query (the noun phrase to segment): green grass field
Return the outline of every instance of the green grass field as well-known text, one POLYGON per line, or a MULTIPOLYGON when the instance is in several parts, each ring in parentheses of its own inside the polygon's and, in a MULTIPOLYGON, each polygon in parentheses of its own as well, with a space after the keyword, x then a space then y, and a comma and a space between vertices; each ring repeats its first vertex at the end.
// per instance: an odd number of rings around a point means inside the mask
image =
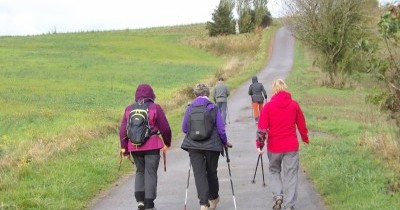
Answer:
POLYGON ((141 83, 148 83, 152 85, 157 97, 156 101, 164 107, 172 126, 174 139, 181 135, 180 128, 183 106, 190 97, 190 88, 200 81, 213 83, 218 75, 230 76, 227 83, 234 88, 260 69, 266 62, 268 47, 276 27, 255 34, 230 37, 208 38, 204 25, 196 25, 137 30, 59 34, 19 37, 0 37, 0 204, 6 207, 21 209, 85 209, 92 198, 103 189, 108 187, 119 177, 133 168, 127 161, 123 162, 122 170, 118 172, 118 161, 119 143, 118 130, 121 116, 126 105, 133 101, 135 88, 141 83), (239 57, 246 62, 235 62, 239 57))
POLYGON ((384 116, 378 112, 377 108, 365 103, 365 98, 369 93, 373 93, 375 84, 370 75, 359 75, 353 87, 345 89, 333 89, 320 86, 319 81, 323 80, 324 74, 311 65, 311 56, 307 56, 303 47, 298 43, 293 73, 288 78, 289 88, 293 94, 294 98, 298 100, 305 114, 310 131, 310 145, 301 147, 301 163, 321 194, 328 209, 336 210, 373 209, 398 209, 400 205, 399 169, 387 159, 391 159, 398 163, 400 159, 399 148, 395 149, 396 141, 390 137, 382 138, 382 134, 389 135, 394 133, 393 124, 388 123, 384 116), (383 142, 389 145, 392 143, 393 147, 377 150, 379 142, 383 142), (396 150, 391 157, 384 153, 390 153, 389 148, 396 150))

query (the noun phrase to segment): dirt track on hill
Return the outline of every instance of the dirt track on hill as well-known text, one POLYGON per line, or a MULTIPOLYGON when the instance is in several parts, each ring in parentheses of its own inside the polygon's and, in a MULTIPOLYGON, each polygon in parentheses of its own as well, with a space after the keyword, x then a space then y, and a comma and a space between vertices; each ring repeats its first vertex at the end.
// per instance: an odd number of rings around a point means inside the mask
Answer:
MULTIPOLYGON (((230 162, 237 209, 242 210, 259 210, 272 209, 272 195, 268 187, 268 157, 264 155, 264 164, 266 187, 262 187, 261 167, 258 168, 255 185, 251 183, 256 165, 258 155, 255 148, 255 136, 256 126, 252 118, 250 99, 247 93, 251 81, 248 81, 236 90, 228 100, 229 123, 227 127, 228 140, 233 144, 233 148, 229 150, 230 162)), ((158 196, 155 202, 157 210, 179 210, 184 208, 186 184, 189 167, 189 158, 187 153, 180 148, 181 140, 175 142, 167 154, 167 172, 165 173, 161 162, 158 174, 158 196)), ((263 83, 270 97, 272 82, 278 78, 285 79, 292 69, 294 54, 294 40, 287 28, 283 26, 276 34, 269 63, 257 76, 259 81, 263 83)), ((94 210, 136 209, 136 202, 134 198, 134 174, 120 182, 118 187, 114 188, 107 194, 95 200, 90 208, 94 210)), ((296 205, 296 210, 324 210, 320 197, 307 177, 303 170, 299 170, 298 199, 296 205)), ((225 157, 220 157, 218 172, 220 183, 220 202, 217 209, 224 210, 233 210, 234 206, 227 163, 225 157)), ((190 181, 187 210, 199 210, 199 206, 196 191, 194 184, 193 174, 191 174, 190 181)))

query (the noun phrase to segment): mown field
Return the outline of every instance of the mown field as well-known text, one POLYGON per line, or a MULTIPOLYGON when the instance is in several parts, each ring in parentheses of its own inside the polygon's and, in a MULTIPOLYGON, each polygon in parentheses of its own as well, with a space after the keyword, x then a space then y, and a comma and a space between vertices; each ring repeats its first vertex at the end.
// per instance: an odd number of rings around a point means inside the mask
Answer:
POLYGON ((156 101, 164 107, 172 126, 174 139, 179 138, 183 106, 192 97, 191 88, 201 80, 213 84, 216 77, 221 75, 227 78, 227 83, 234 88, 265 65, 270 41, 277 27, 251 34, 229 37, 209 38, 203 24, 195 25, 139 30, 129 30, 102 32, 90 32, 14 37, 0 37, 0 203, 4 208, 19 209, 85 209, 92 198, 103 189, 107 187, 123 174, 133 170, 127 160, 123 162, 122 169, 118 172, 118 162, 119 143, 118 130, 121 116, 125 106, 133 101, 135 88, 141 83, 147 83, 152 85, 157 96, 156 101))
POLYGON ((301 147, 301 163, 321 194, 328 209, 337 210, 374 209, 384 209, 391 210, 400 208, 400 146, 394 134, 394 124, 378 111, 378 108, 366 103, 366 96, 377 91, 377 81, 369 74, 359 74, 352 77, 347 88, 341 89, 334 89, 320 86, 325 76, 317 67, 312 66, 313 55, 298 43, 296 53, 294 69, 288 79, 289 88, 301 105, 306 117, 310 132, 310 145, 301 147))

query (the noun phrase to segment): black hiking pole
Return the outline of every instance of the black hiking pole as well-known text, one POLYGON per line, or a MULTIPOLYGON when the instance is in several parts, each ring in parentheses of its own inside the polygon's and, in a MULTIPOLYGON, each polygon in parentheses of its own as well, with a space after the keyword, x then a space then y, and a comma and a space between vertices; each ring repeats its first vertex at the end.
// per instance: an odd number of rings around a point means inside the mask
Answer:
POLYGON ((237 209, 236 206, 236 202, 235 198, 233 185, 231 172, 230 167, 230 161, 228 152, 228 148, 226 147, 225 146, 226 156, 228 166, 229 174, 230 178, 231 188, 233 196, 234 206, 235 210, 237 209))
POLYGON ((187 185, 185 199, 185 203, 184 210, 186 210, 187 204, 187 197, 188 193, 189 181, 190 177, 191 163, 189 165, 188 177, 187 180, 187 185))
POLYGON ((259 159, 260 161, 261 154, 259 154, 258 157, 257 163, 255 171, 253 178, 254 179, 250 182, 254 184, 255 182, 255 178, 257 170, 259 163, 259 159))
POLYGON ((263 187, 265 187, 266 186, 265 181, 264 174, 263 161, 262 154, 260 154, 261 160, 262 173, 263 179, 263 187))

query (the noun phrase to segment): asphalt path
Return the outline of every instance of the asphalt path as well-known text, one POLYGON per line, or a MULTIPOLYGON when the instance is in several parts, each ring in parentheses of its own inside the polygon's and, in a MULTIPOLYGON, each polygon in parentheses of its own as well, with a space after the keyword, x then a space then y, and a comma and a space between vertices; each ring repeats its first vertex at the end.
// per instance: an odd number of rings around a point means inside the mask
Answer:
MULTIPOLYGON (((229 141, 233 144, 233 148, 229 150, 231 176, 229 175, 227 159, 220 155, 218 173, 220 184, 220 201, 217 209, 224 210, 234 210, 236 205, 236 209, 243 210, 259 210, 272 209, 273 204, 272 197, 269 187, 268 159, 265 153, 263 157, 266 187, 263 186, 262 169, 259 165, 254 184, 252 182, 257 162, 258 154, 255 148, 255 140, 256 126, 252 118, 251 105, 248 88, 252 81, 247 81, 228 98, 228 123, 226 127, 229 141), (233 197, 230 179, 232 180, 234 193, 233 197)), ((189 154, 180 148, 181 140, 174 142, 173 146, 167 151, 167 172, 164 173, 162 159, 158 172, 158 190, 155 205, 158 210, 184 210, 186 189, 188 193, 186 210, 200 210, 192 170, 190 174, 189 185, 187 189, 187 182, 189 167, 189 154)), ((291 70, 294 56, 294 40, 286 26, 278 30, 275 37, 271 56, 267 66, 257 75, 259 80, 264 86, 270 97, 272 81, 279 78, 285 79, 291 70)), ((90 209, 97 210, 107 210, 116 209, 121 210, 136 209, 136 202, 134 198, 134 173, 119 182, 117 186, 108 193, 95 199, 90 209)), ((296 205, 296 210, 325 210, 320 198, 304 172, 300 169, 299 174, 298 199, 296 205)))

